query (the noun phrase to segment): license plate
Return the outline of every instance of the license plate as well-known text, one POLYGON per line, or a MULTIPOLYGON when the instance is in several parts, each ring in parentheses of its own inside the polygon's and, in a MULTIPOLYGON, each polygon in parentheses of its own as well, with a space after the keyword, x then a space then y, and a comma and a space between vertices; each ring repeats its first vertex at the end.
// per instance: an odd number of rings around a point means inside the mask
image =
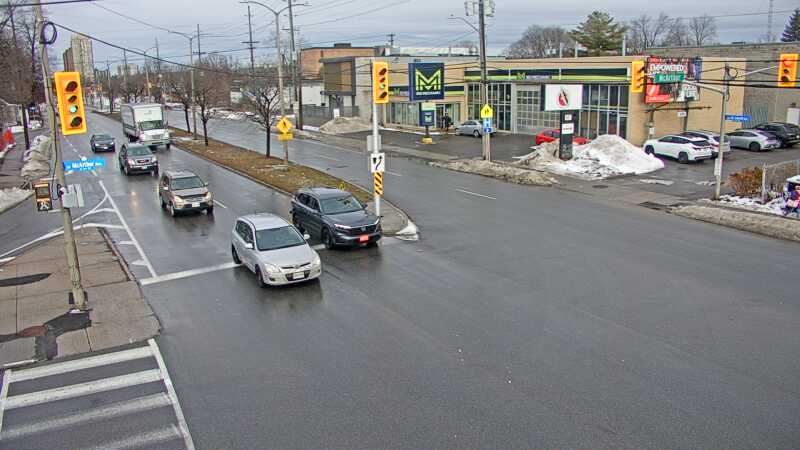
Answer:
POLYGON ((194 208, 196 208, 200 206, 200 203, 191 203, 191 206, 194 208))
POLYGON ((305 278, 305 276, 304 272, 298 272, 293 274, 293 279, 296 280, 305 278))
POLYGON ((369 239, 369 235, 363 235, 359 236, 359 242, 367 242, 369 239))

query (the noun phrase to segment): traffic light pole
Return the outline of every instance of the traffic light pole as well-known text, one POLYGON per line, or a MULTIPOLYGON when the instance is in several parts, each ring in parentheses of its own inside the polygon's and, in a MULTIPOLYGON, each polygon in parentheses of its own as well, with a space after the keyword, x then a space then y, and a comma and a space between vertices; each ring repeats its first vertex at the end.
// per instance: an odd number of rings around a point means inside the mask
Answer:
MULTIPOLYGON (((63 163, 60 152, 54 106, 54 102, 48 70, 49 66, 48 54, 44 44, 41 40, 43 24, 43 16, 40 1, 36 0, 35 7, 36 24, 39 52, 42 68, 42 77, 45 87, 45 93, 51 132, 51 137, 55 158, 55 174, 57 183, 64 189, 66 185, 63 163)), ((75 307, 80 310, 87 310, 85 293, 83 289, 71 214, 70 209, 64 207, 62 202, 61 212, 64 231, 65 250, 71 282, 71 291, 74 301, 75 307)))
MULTIPOLYGON (((380 152, 380 143, 378 119, 378 105, 374 100, 372 103, 372 153, 375 154, 380 152)), ((373 194, 375 206, 375 214, 379 219, 381 216, 381 197, 376 190, 373 194)))
MULTIPOLYGON (((486 53, 485 22, 485 9, 484 0, 478 0, 479 10, 479 24, 480 46, 480 58, 481 80, 481 100, 484 105, 488 104, 488 87, 486 53)), ((486 161, 491 162, 491 146, 490 137, 491 133, 482 132, 482 142, 483 156, 486 161)))

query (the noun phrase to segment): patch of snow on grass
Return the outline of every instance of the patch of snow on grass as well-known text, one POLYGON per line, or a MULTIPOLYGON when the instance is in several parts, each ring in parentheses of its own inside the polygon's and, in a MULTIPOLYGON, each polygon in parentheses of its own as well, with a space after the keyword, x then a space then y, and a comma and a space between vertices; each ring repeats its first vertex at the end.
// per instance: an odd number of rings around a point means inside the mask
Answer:
POLYGON ((763 203, 758 199, 728 195, 722 195, 717 203, 724 206, 728 206, 737 208, 766 213, 779 215, 783 215, 782 207, 784 206, 784 202, 782 198, 777 198, 767 203, 763 203))

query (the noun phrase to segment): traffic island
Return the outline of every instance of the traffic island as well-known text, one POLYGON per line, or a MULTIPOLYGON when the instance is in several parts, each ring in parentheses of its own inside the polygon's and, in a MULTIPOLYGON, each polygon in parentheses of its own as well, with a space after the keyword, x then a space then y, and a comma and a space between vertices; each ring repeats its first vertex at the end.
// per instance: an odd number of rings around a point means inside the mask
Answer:
POLYGON ((58 236, 28 250, 0 266, 0 368, 100 350, 145 340, 158 334, 159 326, 157 319, 121 260, 113 250, 101 229, 85 227, 75 232, 84 288, 87 294, 89 310, 85 312, 75 311, 69 303, 70 291, 70 279, 64 249, 63 237, 58 236))

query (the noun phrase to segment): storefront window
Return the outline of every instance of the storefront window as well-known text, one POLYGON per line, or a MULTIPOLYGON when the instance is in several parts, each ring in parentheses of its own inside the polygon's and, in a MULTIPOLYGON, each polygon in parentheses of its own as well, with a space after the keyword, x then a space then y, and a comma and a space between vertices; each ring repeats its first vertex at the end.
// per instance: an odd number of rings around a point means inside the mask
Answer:
POLYGON ((626 136, 628 100, 628 90, 625 85, 584 85, 583 110, 581 114, 580 134, 592 139, 605 134, 616 134, 622 137, 626 136))

